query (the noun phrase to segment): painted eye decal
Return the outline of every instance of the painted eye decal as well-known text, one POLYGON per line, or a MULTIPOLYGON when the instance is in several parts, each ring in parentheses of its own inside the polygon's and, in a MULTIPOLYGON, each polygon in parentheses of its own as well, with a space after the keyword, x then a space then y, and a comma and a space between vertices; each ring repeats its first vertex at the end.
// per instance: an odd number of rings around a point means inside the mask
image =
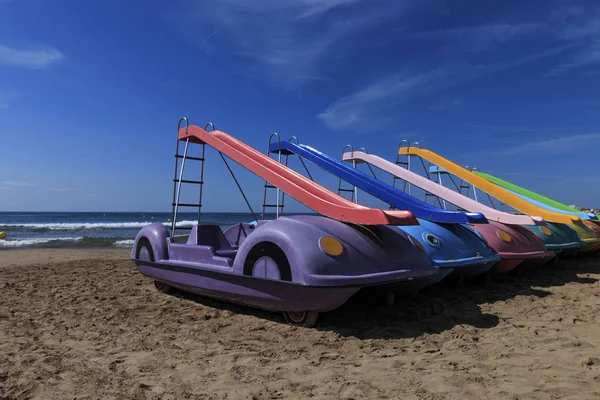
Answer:
POLYGON ((507 233, 503 231, 499 230, 497 232, 497 236, 502 240, 505 242, 509 243, 512 241, 512 237, 507 233))
POLYGON ((430 233, 427 233, 423 235, 425 239, 430 245, 435 246, 439 246, 440 242, 440 240, 434 235, 430 233))
POLYGON ((593 230, 596 232, 600 231, 600 230, 597 226, 591 225, 590 226, 592 229, 593 230))
POLYGON ((343 252, 343 247, 341 243, 336 239, 332 237, 328 236, 322 236, 319 241, 320 248, 327 254, 333 256, 340 256, 343 252))
POLYGON ((540 229, 543 234, 547 236, 551 236, 552 235, 552 231, 548 228, 544 226, 543 225, 540 229))

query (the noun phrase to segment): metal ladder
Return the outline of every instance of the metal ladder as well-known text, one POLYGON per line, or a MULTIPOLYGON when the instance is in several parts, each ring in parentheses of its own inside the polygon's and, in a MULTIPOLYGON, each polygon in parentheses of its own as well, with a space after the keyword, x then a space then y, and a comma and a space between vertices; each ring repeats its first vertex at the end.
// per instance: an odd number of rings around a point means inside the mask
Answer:
MULTIPOLYGON (((352 187, 351 189, 342 187, 343 179, 339 178, 338 182, 337 195, 344 197, 343 193, 351 193, 350 201, 358 203, 358 191, 356 185, 351 185, 352 187)), ((346 148, 350 148, 350 152, 354 152, 354 147, 350 144, 346 144, 342 150, 342 157, 345 152, 346 148)), ((354 169, 356 169, 356 162, 353 159, 352 163, 354 169)))
MULTIPOLYGON (((201 157, 192 157, 187 155, 190 142, 189 136, 185 142, 184 154, 179 154, 179 140, 177 140, 175 156, 175 168, 174 187, 172 207, 173 207, 171 229, 171 241, 174 240, 176 228, 177 214, 180 207, 194 207, 198 208, 198 224, 200 222, 202 202, 205 153, 205 143, 201 143, 202 149, 201 157), (180 203, 180 195, 182 183, 199 185, 200 189, 199 194, 199 203, 180 203), (200 180, 198 181, 183 179, 185 164, 187 159, 201 162, 200 180), (181 168, 177 168, 179 159, 182 159, 181 168)), ((249 209, 255 220, 257 220, 256 216, 247 198, 226 159, 223 153, 219 152, 221 157, 244 199, 249 209)), ((181 117, 178 123, 178 133, 181 128, 181 123, 185 120, 186 134, 189 127, 189 123, 187 117, 181 117)), ((209 126, 211 127, 211 132, 216 130, 213 123, 210 122, 205 125, 204 130, 206 131, 209 126)))
MULTIPOLYGON (((285 192, 281 192, 281 190, 277 187, 265 180, 261 219, 265 220, 265 216, 267 208, 276 208, 276 218, 279 218, 280 214, 283 214, 285 196, 285 192), (276 189, 276 200, 274 204, 270 203, 267 203, 267 193, 269 189, 276 189)), ((277 138, 277 143, 280 144, 280 138, 279 134, 274 132, 269 136, 268 143, 267 152, 267 156, 271 158, 270 146, 272 138, 275 137, 277 138)), ((281 164, 281 151, 277 153, 277 161, 281 164)), ((287 153, 284 157, 284 165, 287 166, 288 164, 288 157, 287 153)))
MULTIPOLYGON (((407 140, 402 140, 399 145, 397 153, 396 164, 412 172, 411 169, 411 155, 407 155, 407 161, 400 161, 400 150, 402 147, 403 143, 406 143, 408 148, 412 146, 421 148, 420 142, 415 142, 412 144, 407 140)), ((424 200, 426 204, 430 200, 428 199, 433 198, 433 204, 435 207, 437 203, 441 208, 446 209, 446 204, 445 200, 441 199, 437 196, 425 190, 424 200)), ((392 186, 395 187, 397 180, 404 181, 403 192, 407 193, 407 186, 408 188, 408 194, 412 196, 411 189, 411 184, 408 182, 398 177, 394 176, 392 186)), ((435 181, 431 176, 429 172, 429 168, 425 166, 425 164, 422 158, 418 157, 422 165, 426 175, 428 179, 435 181)), ((429 167, 431 167, 432 163, 429 163, 429 167)), ((392 206, 390 209, 394 209, 392 206)))
MULTIPOLYGON (((495 205, 493 201, 491 196, 486 192, 483 192, 487 197, 490 203, 493 208, 499 210, 500 208, 495 205)), ((474 185, 473 187, 473 191, 475 200, 478 201, 477 193, 477 189, 474 185)), ((470 168, 467 166, 464 167, 471 172, 472 172, 478 169, 474 167, 470 168)), ((504 206, 505 204, 501 202, 500 201, 500 206, 504 206)))
MULTIPOLYGON (((189 207, 198 209, 198 224, 200 220, 202 203, 204 167, 205 157, 205 143, 201 144, 201 157, 193 157, 187 155, 190 142, 189 136, 185 141, 184 154, 180 154, 179 149, 180 140, 176 139, 175 166, 173 184, 173 192, 171 226, 171 241, 173 241, 175 236, 177 216, 180 207, 189 207), (199 199, 198 203, 180 203, 181 184, 190 184, 199 186, 199 199), (200 181, 183 179, 186 160, 200 161, 200 181), (179 169, 179 161, 181 159, 181 166, 179 169)), ((186 134, 189 127, 189 122, 186 117, 182 117, 178 122, 177 131, 178 136, 181 128, 181 124, 185 121, 186 134)), ((215 126, 209 122, 204 129, 206 130, 208 126, 212 126, 213 131, 215 126)))
MULTIPOLYGON (((281 192, 280 189, 266 181, 265 180, 264 188, 263 205, 263 209, 262 214, 264 220, 264 215, 267 208, 276 208, 277 212, 276 214, 278 218, 280 214, 283 214, 284 203, 285 197, 285 192, 281 192), (277 189, 277 198, 275 204, 267 204, 267 193, 268 189, 277 189), (278 202, 281 198, 281 203, 278 202)), ((270 146, 272 138, 276 136, 279 146, 280 140, 280 136, 276 133, 272 133, 269 138, 268 148, 267 151, 267 155, 271 158, 270 146)), ((298 156, 299 160, 303 166, 307 174, 311 181, 315 181, 312 176, 302 157, 298 156)), ((288 140, 288 142, 295 142, 295 144, 299 144, 299 139, 295 136, 291 136, 288 140)), ((287 168, 289 159, 289 154, 284 154, 284 164, 287 168)), ((281 150, 278 154, 277 161, 281 164, 281 150)))

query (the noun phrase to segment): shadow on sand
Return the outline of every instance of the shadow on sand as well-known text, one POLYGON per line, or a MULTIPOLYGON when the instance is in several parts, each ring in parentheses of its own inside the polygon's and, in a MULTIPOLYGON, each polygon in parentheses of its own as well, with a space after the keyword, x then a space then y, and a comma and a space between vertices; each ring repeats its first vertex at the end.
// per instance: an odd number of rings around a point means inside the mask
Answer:
MULTIPOLYGON (((393 307, 373 302, 371 298, 360 292, 338 309, 331 312, 321 314, 315 329, 322 331, 332 331, 346 337, 355 337, 360 339, 399 338, 417 337, 425 333, 440 333, 459 325, 467 325, 483 329, 494 327, 501 321, 498 316, 482 312, 480 305, 503 301, 518 296, 533 296, 540 297, 551 296, 551 292, 541 289, 564 285, 568 283, 593 284, 599 280, 581 275, 600 272, 600 256, 593 254, 571 259, 560 260, 556 265, 524 270, 520 276, 515 274, 495 275, 487 285, 475 282, 468 282, 460 285, 442 284, 424 289, 414 299, 397 299, 393 307)), ((282 314, 267 312, 182 292, 176 292, 176 296, 218 309, 230 311, 284 324, 282 314)))

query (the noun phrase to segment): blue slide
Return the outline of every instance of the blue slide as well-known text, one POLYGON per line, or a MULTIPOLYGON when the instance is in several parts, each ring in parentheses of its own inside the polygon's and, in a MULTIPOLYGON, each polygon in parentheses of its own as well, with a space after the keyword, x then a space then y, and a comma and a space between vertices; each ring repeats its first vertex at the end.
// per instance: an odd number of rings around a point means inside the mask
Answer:
POLYGON ((487 223, 487 220, 483 214, 479 213, 448 211, 432 206, 362 172, 351 167, 307 145, 292 143, 288 141, 271 142, 269 152, 286 155, 295 154, 315 164, 325 170, 372 195, 399 209, 411 211, 417 218, 438 223, 487 223))

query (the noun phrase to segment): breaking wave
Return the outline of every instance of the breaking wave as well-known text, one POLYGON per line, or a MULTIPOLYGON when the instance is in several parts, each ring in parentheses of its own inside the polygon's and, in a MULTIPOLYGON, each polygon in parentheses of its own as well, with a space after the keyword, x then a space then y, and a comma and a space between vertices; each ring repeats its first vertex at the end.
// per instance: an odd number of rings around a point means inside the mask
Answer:
MULTIPOLYGON (((104 223, 26 223, 4 224, 0 224, 0 230, 9 228, 14 230, 23 229, 21 230, 40 231, 73 231, 92 230, 139 229, 153 222, 149 221, 147 222, 126 222, 104 223)), ((196 221, 183 220, 176 223, 177 228, 192 228, 196 223, 196 221)), ((162 222, 166 226, 170 226, 171 222, 162 222)))

